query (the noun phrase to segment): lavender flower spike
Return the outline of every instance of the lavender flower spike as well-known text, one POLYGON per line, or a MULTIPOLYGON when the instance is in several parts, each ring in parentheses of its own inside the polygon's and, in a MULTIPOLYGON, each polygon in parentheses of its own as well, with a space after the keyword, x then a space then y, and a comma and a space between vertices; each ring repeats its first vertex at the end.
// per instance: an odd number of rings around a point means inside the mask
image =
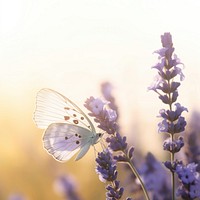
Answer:
MULTIPOLYGON (((159 99, 165 104, 169 105, 169 109, 160 109, 160 116, 162 120, 158 125, 159 132, 167 133, 172 136, 177 133, 184 132, 186 124, 185 118, 181 115, 183 111, 189 111, 184 107, 179 104, 181 103, 176 103, 178 96, 178 89, 180 85, 180 82, 175 81, 177 76, 179 75, 181 81, 184 76, 180 67, 178 66, 182 64, 174 53, 175 48, 173 46, 171 33, 165 33, 161 36, 161 40, 163 48, 155 52, 159 55, 159 62, 153 68, 157 69, 158 73, 156 76, 156 81, 153 85, 149 87, 149 90, 153 90, 159 95, 159 99)), ((167 147, 165 150, 169 150, 167 147)), ((181 146, 183 145, 178 145, 181 146)))
POLYGON ((106 195, 106 199, 109 200, 116 200, 121 199, 124 189, 121 187, 119 187, 119 181, 115 180, 117 179, 117 175, 116 164, 112 158, 111 154, 108 149, 104 151, 99 153, 98 152, 98 156, 96 160, 97 164, 97 166, 96 170, 99 175, 99 179, 104 182, 108 181, 112 183, 106 187, 107 192, 106 195))
POLYGON ((108 103, 98 98, 91 97, 87 99, 85 103, 85 107, 90 111, 89 115, 93 117, 94 117, 95 122, 99 123, 98 127, 105 131, 109 134, 114 134, 118 129, 117 122, 116 124, 117 115, 116 111, 110 108, 109 109, 108 103))
MULTIPOLYGON (((181 81, 185 78, 182 72, 182 64, 174 52, 175 48, 173 46, 172 37, 170 33, 164 33, 161 37, 162 49, 155 51, 159 56, 159 61, 153 68, 157 70, 157 74, 156 76, 158 81, 154 82, 149 88, 149 90, 153 90, 157 93, 160 100, 166 105, 168 105, 168 109, 161 109, 159 117, 163 118, 158 125, 158 131, 162 133, 168 133, 169 138, 165 140, 163 145, 163 149, 170 152, 171 156, 171 163, 167 164, 173 166, 174 160, 174 154, 180 151, 184 144, 183 137, 176 138, 176 134, 184 131, 186 124, 185 118, 181 115, 183 111, 189 111, 184 107, 179 104, 181 103, 175 103, 178 98, 178 89, 181 85, 179 81, 181 81), (177 77, 180 77, 178 80, 177 77)), ((175 183, 174 170, 170 170, 172 174, 172 200, 175 200, 175 183)), ((169 169, 171 168, 164 165, 169 169)))
POLYGON ((102 87, 103 94, 106 99, 112 101, 104 104, 102 100, 91 97, 85 101, 85 107, 90 111, 89 115, 94 117, 94 121, 98 123, 98 127, 107 132, 108 134, 106 140, 107 144, 107 148, 102 152, 98 154, 98 158, 96 159, 97 165, 97 172, 101 181, 109 181, 113 183, 107 187, 107 192, 106 196, 108 200, 120 199, 123 193, 123 188, 119 188, 119 183, 116 179, 117 177, 116 164, 112 162, 122 162, 128 164, 132 171, 139 180, 142 188, 144 192, 145 197, 149 200, 149 197, 142 181, 136 169, 133 165, 132 159, 134 150, 133 146, 128 149, 128 146, 126 140, 126 136, 122 137, 119 132, 119 127, 117 123, 118 114, 117 110, 117 106, 115 104, 115 98, 111 95, 111 91, 112 87, 109 83, 104 83, 102 87), (111 151, 113 154, 115 155, 111 155, 111 151))
POLYGON ((96 159, 97 165, 98 163, 96 170, 99 175, 99 179, 103 182, 109 181, 113 182, 112 181, 116 180, 117 176, 117 174, 116 165, 111 156, 111 152, 110 154, 109 150, 105 150, 105 151, 98 153, 98 157, 96 159))

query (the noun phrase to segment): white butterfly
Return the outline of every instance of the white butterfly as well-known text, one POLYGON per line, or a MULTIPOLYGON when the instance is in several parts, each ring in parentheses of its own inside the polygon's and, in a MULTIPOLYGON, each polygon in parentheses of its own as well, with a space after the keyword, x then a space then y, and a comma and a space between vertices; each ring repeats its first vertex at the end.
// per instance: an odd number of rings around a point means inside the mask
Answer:
POLYGON ((50 89, 44 88, 39 91, 36 98, 36 109, 34 115, 34 120, 36 124, 39 128, 46 129, 43 137, 44 147, 54 158, 60 161, 67 161, 75 154, 80 150, 79 154, 77 155, 76 160, 80 159, 86 154, 90 147, 92 145, 96 144, 102 136, 102 133, 97 133, 93 124, 81 109, 75 104, 70 100, 61 94, 55 91, 50 89))

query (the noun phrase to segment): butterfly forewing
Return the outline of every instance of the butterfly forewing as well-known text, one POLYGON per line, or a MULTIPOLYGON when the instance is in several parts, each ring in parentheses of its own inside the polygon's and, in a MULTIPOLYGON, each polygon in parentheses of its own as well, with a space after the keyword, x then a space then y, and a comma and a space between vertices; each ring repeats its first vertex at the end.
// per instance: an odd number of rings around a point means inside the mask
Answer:
POLYGON ((86 149, 83 155, 79 156, 80 158, 85 155, 91 144, 91 140, 93 136, 92 132, 85 128, 74 125, 63 123, 52 123, 46 130, 44 136, 43 135, 44 148, 55 158, 60 161, 65 161, 69 159, 82 148, 86 149))
POLYGON ((68 160, 75 154, 80 150, 79 154, 77 155, 76 160, 80 159, 86 154, 90 147, 92 145, 96 144, 101 136, 101 135, 96 133, 94 126, 87 116, 79 107, 70 100, 61 94, 53 90, 49 89, 43 89, 38 92, 36 100, 36 109, 34 114, 34 118, 35 122, 39 128, 46 129, 43 138, 44 148, 55 158, 60 161, 64 161, 68 160))
POLYGON ((64 96, 57 92, 53 90, 45 88, 45 89, 40 90, 37 95, 36 106, 36 110, 34 114, 34 119, 38 127, 44 129, 48 127, 51 123, 60 122, 76 125, 83 127, 89 130, 91 130, 91 132, 95 132, 95 129, 93 125, 89 119, 79 107, 70 100, 64 96))

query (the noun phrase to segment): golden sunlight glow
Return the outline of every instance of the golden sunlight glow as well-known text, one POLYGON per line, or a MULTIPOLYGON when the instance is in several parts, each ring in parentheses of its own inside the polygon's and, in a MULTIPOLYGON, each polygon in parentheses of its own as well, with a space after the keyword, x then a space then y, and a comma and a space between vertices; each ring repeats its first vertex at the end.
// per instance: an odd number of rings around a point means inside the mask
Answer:
POLYGON ((64 173, 72 173, 78 180, 79 188, 85 199, 92 199, 98 191, 102 200, 105 199, 104 192, 104 185, 98 181, 98 177, 95 173, 94 153, 92 149, 84 160, 76 162, 72 161, 62 164, 53 160, 42 147, 42 130, 37 129, 33 121, 33 114, 35 106, 35 97, 38 90, 45 87, 51 88, 58 91, 71 99, 83 108, 83 101, 90 96, 101 96, 100 89, 100 84, 105 81, 110 81, 114 86, 114 93, 120 109, 120 121, 123 132, 127 134, 131 142, 144 154, 149 151, 153 152, 158 158, 162 158, 161 136, 157 134, 158 111, 163 106, 159 101, 156 95, 151 92, 147 92, 147 88, 152 81, 156 72, 150 68, 157 62, 157 55, 152 55, 153 51, 161 48, 160 35, 169 31, 172 35, 176 53, 185 65, 184 73, 187 79, 181 85, 179 101, 191 111, 194 107, 200 110, 200 86, 199 82, 200 74, 199 66, 200 30, 198 23, 200 16, 200 0, 179 0, 175 1, 171 0, 129 0, 125 1, 117 0, 59 0, 3 0, 0 4, 0 80, 1 102, 0 107, 1 139, 0 144, 1 148, 0 181, 0 199, 5 199, 12 193, 18 192, 24 194, 31 199, 61 199, 53 190, 53 183, 57 175, 64 173), (87 178, 89 173, 91 177, 90 183, 87 178), (95 189, 91 184, 99 184, 95 189), (84 167, 84 174, 79 170, 84 167))

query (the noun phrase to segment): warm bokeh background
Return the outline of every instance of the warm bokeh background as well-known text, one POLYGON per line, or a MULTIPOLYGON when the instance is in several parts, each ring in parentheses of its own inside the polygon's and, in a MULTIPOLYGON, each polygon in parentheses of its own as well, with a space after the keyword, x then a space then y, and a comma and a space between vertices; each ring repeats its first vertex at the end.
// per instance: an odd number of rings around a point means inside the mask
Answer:
POLYGON ((100 96, 100 84, 104 81, 111 81, 114 86, 114 92, 121 112, 120 121, 123 132, 129 137, 129 143, 134 144, 136 148, 144 153, 151 151, 162 161, 161 137, 157 132, 157 117, 158 111, 163 105, 153 92, 147 92, 148 86, 152 81, 156 71, 150 69, 157 61, 157 56, 151 53, 161 47, 160 35, 166 32, 171 32, 177 53, 186 66, 184 72, 186 78, 181 87, 179 101, 190 110, 199 109, 200 93, 200 61, 199 57, 200 41, 200 30, 199 26, 200 12, 200 2, 196 0, 147 0, 72 0, 1 0, 0 5, 0 133, 0 199, 7 199, 10 194, 17 192, 24 194, 30 200, 38 200, 42 199, 57 200, 62 199, 53 189, 54 180, 60 174, 69 173, 74 176, 78 184, 78 190, 85 200, 96 199, 96 195, 101 200, 105 199, 104 194, 104 185, 99 182, 94 170, 94 151, 91 149, 89 154, 78 162, 71 161, 63 164, 57 162, 45 152, 42 146, 42 130, 37 129, 33 121, 33 114, 35 106, 35 97, 38 90, 44 87, 55 89, 67 96, 83 108, 83 101, 91 95, 100 96))

